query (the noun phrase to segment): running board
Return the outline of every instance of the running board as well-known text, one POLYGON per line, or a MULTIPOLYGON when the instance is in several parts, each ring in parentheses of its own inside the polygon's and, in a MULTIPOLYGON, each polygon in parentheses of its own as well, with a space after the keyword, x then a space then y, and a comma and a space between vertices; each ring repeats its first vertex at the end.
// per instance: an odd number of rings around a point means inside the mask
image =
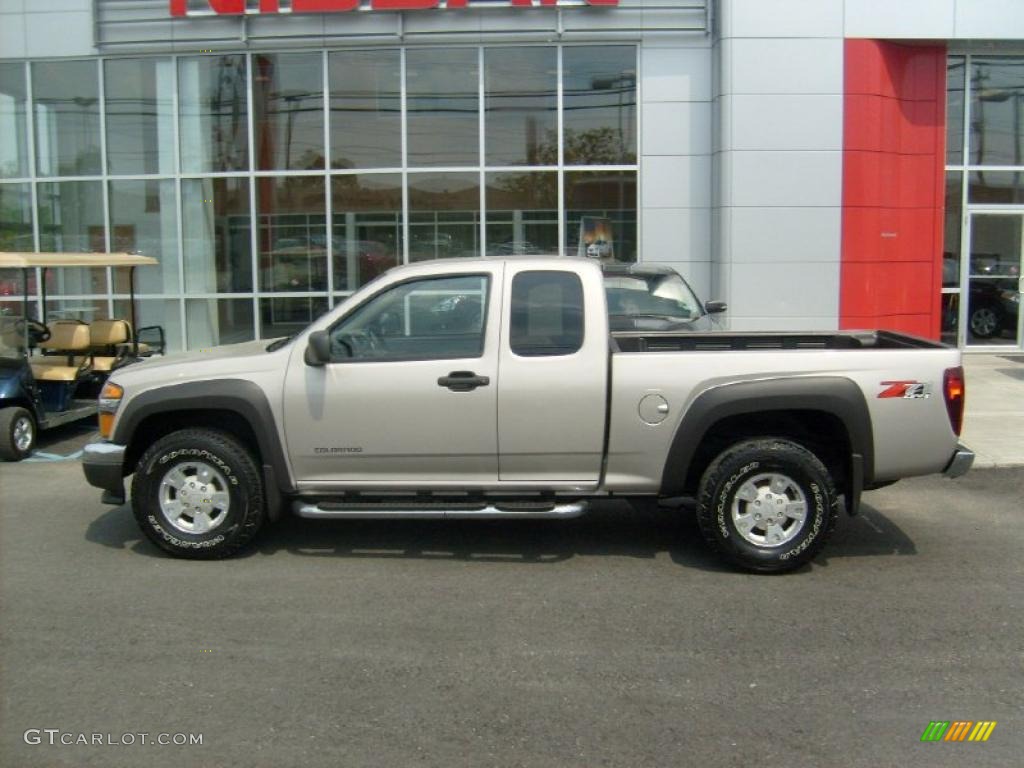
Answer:
POLYGON ((580 517, 588 510, 587 502, 583 501, 555 504, 543 504, 516 502, 503 503, 499 502, 481 504, 465 503, 364 503, 328 502, 312 503, 305 501, 295 501, 292 510, 300 517, 318 519, 487 519, 566 519, 580 517))

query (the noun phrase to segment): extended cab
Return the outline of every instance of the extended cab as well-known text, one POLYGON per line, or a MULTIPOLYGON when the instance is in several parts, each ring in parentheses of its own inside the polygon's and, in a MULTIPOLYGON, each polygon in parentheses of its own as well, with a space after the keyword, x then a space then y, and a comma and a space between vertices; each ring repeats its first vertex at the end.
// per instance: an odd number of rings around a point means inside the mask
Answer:
POLYGON ((291 339, 247 343, 141 362, 114 372, 100 397, 101 431, 106 440, 85 448, 84 473, 110 503, 124 503, 124 477, 133 474, 132 508, 145 535, 173 555, 202 558, 230 556, 286 509, 306 518, 556 518, 580 515, 594 498, 695 496, 700 527, 708 542, 733 563, 755 571, 789 571, 814 557, 832 532, 842 502, 855 513, 861 492, 912 475, 965 473, 974 456, 958 443, 964 400, 964 380, 958 351, 925 340, 887 332, 731 333, 709 330, 708 311, 675 272, 643 267, 607 268, 585 259, 513 257, 435 261, 396 268, 382 275, 291 339))

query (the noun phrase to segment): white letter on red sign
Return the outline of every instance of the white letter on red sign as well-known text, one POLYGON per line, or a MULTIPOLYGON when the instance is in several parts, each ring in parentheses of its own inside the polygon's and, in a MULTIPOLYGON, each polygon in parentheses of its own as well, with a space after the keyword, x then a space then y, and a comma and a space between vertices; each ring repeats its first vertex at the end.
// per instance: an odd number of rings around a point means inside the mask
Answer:
POLYGON ((439 6, 439 0, 372 0, 371 5, 372 9, 377 10, 415 10, 435 8, 439 6))
POLYGON ((292 5, 293 12, 301 13, 312 12, 332 12, 349 11, 357 9, 359 4, 359 0, 293 0, 292 5))
POLYGON ((244 14, 245 10, 245 0, 208 0, 210 6, 216 13, 224 15, 235 15, 244 14))

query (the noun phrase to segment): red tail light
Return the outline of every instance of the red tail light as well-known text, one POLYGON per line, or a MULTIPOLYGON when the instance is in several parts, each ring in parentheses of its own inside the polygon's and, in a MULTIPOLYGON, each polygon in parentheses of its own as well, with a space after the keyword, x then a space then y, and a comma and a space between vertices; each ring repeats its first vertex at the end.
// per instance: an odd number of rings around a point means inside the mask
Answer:
POLYGON ((959 437, 962 428, 965 400, 965 393, 966 387, 963 367, 947 368, 944 373, 944 397, 952 429, 959 437))

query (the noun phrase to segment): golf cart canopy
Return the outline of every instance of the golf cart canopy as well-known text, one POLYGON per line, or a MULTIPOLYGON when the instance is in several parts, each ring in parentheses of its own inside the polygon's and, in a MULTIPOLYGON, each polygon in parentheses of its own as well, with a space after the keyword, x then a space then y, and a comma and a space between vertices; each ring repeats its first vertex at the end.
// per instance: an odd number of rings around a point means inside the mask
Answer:
POLYGON ((129 253, 40 253, 18 252, 0 252, 0 269, 14 269, 72 267, 129 267, 159 264, 158 260, 152 257, 129 253))

